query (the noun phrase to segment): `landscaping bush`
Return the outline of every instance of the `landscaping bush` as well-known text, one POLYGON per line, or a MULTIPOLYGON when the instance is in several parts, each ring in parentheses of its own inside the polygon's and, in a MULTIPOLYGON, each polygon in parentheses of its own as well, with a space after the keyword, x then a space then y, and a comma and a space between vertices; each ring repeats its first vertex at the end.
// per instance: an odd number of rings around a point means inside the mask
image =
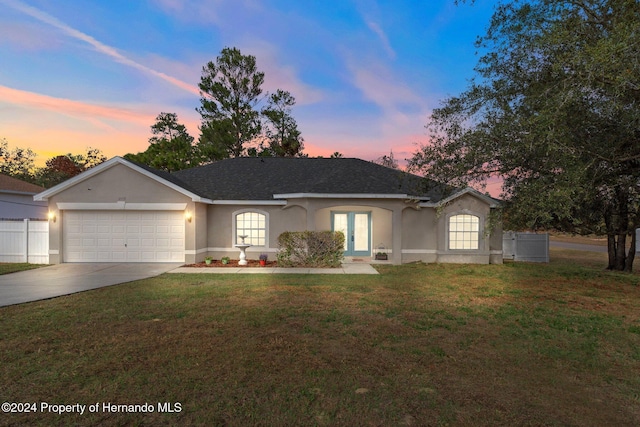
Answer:
POLYGON ((284 232, 278 238, 279 247, 280 249, 277 258, 278 266, 291 267, 340 267, 343 257, 345 236, 342 232, 320 231, 305 231, 303 232, 284 232))

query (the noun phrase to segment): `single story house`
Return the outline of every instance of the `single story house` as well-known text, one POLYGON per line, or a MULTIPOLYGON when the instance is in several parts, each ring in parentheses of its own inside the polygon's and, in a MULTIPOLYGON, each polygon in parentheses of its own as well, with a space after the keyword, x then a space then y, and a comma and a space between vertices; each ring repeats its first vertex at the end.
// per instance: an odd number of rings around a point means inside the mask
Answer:
POLYGON ((46 201, 34 201, 34 195, 42 192, 44 188, 15 178, 4 174, 0 174, 0 219, 47 219, 48 205, 46 201))
POLYGON ((339 230, 346 234, 345 257, 368 258, 385 251, 393 264, 412 262, 502 263, 502 231, 500 225, 489 228, 490 214, 500 206, 498 201, 469 188, 447 192, 445 186, 421 177, 354 158, 233 158, 190 169, 168 173, 115 157, 35 196, 35 200, 48 202, 50 223, 50 262, 199 262, 206 256, 239 258, 239 250, 233 246, 242 242, 240 236, 246 236, 248 259, 255 259, 262 253, 269 253, 273 260, 278 250, 277 240, 282 231, 339 230))

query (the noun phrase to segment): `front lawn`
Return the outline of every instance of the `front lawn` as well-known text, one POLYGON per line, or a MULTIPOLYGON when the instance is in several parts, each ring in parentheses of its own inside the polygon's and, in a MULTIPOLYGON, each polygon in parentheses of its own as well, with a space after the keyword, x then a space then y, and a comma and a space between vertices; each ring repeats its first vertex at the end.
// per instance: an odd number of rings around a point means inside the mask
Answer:
POLYGON ((27 270, 38 268, 45 266, 46 265, 40 264, 18 263, 0 263, 0 275, 12 273, 27 270))
POLYGON ((640 276, 608 272, 562 259, 547 265, 511 263, 500 266, 438 265, 377 266, 381 276, 295 275, 164 275, 160 277, 49 300, 0 308, 0 401, 37 403, 38 413, 0 413, 0 425, 299 425, 640 425, 640 276), (86 404, 85 415, 41 413, 42 404, 86 404), (152 404, 154 412, 132 414, 112 405, 152 404), (98 404, 96 412, 88 413, 91 404, 98 404))

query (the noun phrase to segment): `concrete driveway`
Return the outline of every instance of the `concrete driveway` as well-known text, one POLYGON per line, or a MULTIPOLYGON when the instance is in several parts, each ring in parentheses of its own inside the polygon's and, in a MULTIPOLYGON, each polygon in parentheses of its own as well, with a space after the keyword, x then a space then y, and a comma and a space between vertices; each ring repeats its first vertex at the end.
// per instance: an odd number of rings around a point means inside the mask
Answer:
POLYGON ((142 279, 156 276, 181 266, 181 263, 133 263, 125 264, 103 263, 66 263, 36 269, 3 275, 0 275, 0 306, 4 306, 40 300, 142 279))

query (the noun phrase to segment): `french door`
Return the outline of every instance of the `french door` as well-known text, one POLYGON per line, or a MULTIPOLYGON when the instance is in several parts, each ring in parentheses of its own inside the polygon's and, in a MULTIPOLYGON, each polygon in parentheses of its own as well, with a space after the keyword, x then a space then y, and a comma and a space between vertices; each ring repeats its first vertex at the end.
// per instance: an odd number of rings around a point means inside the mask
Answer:
POLYGON ((345 237, 344 256, 370 256, 371 252, 371 212, 332 212, 332 231, 340 231, 344 233, 345 237))

